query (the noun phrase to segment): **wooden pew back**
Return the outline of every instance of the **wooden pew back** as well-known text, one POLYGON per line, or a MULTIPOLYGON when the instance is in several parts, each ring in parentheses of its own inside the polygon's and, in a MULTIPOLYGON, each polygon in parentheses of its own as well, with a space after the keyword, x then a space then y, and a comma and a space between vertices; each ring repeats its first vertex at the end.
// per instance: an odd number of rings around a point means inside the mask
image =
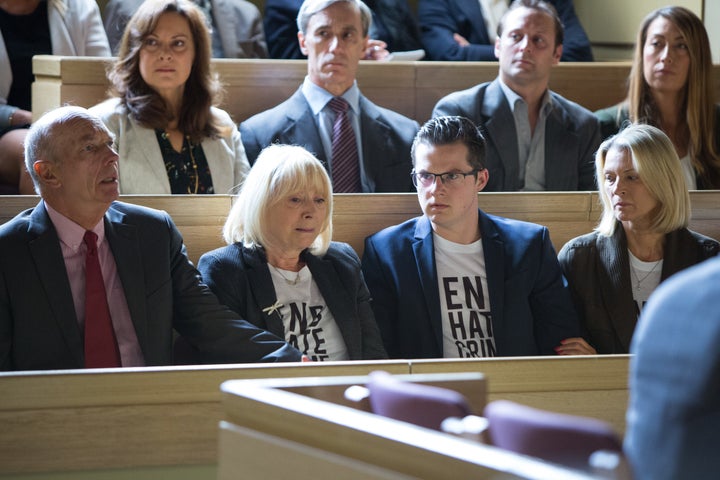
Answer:
MULTIPOLYGON (((554 245, 557 251, 570 239, 591 231, 599 219, 602 210, 596 192, 502 192, 498 193, 479 193, 478 204, 487 213, 541 224, 548 227, 554 245)), ((407 193, 392 194, 334 194, 333 240, 349 243, 360 256, 364 250, 364 240, 368 235, 421 214, 416 194, 407 193)), ((223 245, 221 230, 234 198, 226 195, 198 196, 171 195, 124 195, 120 200, 168 211, 183 235, 190 259, 195 263, 203 253, 223 245)), ((720 191, 691 191, 692 213, 691 229, 720 240, 720 191)), ((23 210, 35 206, 39 198, 32 196, 4 196, 0 206, 0 224, 10 219, 23 210)))
MULTIPOLYGON (((429 360, 423 361, 400 360, 273 365, 239 365, 0 373, 0 474, 57 474, 61 472, 116 471, 123 469, 180 466, 215 465, 217 458, 217 424, 223 418, 219 385, 226 380, 364 375, 375 370, 384 370, 394 374, 480 372, 487 377, 488 400, 505 398, 560 412, 590 415, 611 422, 622 435, 624 423, 620 423, 627 405, 627 372, 629 355, 591 357, 587 359, 553 358, 511 358, 464 361, 429 360)), ((295 392, 326 399, 337 398, 337 392, 297 388, 295 392)), ((473 392, 469 397, 478 409, 485 400, 473 392)), ((263 415, 260 410, 247 412, 256 417, 263 415)), ((133 470, 127 470, 127 478, 135 478, 133 470)))
MULTIPOLYGON (((358 74, 358 84, 366 96, 379 105, 399 112, 421 123, 430 118, 433 107, 438 100, 449 93, 495 79, 498 71, 498 62, 361 62, 358 74)), ((213 59, 213 65, 225 87, 226 94, 220 106, 229 112, 236 122, 240 122, 285 100, 300 86, 307 72, 306 60, 213 59)), ((113 58, 87 57, 36 56, 33 61, 35 80, 33 84, 33 113, 36 118, 44 112, 67 103, 90 107, 107 97, 108 83, 105 73, 113 58)), ((625 82, 630 69, 630 62, 563 63, 554 67, 550 85, 551 89, 593 111, 619 102, 625 95, 625 82)), ((720 99, 720 65, 715 65, 715 96, 720 99)))

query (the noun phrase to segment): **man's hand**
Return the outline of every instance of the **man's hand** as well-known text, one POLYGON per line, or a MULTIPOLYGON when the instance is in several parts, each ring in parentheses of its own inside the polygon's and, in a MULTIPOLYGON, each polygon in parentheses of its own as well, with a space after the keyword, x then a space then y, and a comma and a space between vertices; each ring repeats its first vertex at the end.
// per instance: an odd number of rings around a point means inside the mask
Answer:
POLYGON ((382 61, 388 59, 390 53, 387 49, 387 44, 383 41, 379 40, 369 39, 367 45, 365 52, 364 60, 371 60, 382 61))
POLYGON ((458 33, 454 33, 453 36, 454 41, 461 47, 466 47, 470 45, 470 42, 458 33))
POLYGON ((558 355, 596 355, 597 351, 591 346, 581 337, 574 337, 572 338, 568 338, 561 341, 559 346, 554 348, 558 355))

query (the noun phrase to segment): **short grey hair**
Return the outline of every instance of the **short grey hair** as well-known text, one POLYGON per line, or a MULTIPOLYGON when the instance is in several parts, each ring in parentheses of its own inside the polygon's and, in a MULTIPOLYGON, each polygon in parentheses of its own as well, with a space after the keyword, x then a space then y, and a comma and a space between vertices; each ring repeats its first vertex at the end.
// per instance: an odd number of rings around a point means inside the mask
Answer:
POLYGON ((305 34, 311 17, 337 3, 349 3, 359 7, 361 18, 362 32, 364 37, 368 36, 372 20, 372 12, 368 6, 361 0, 305 0, 302 4, 298 13, 297 22, 298 31, 305 34))

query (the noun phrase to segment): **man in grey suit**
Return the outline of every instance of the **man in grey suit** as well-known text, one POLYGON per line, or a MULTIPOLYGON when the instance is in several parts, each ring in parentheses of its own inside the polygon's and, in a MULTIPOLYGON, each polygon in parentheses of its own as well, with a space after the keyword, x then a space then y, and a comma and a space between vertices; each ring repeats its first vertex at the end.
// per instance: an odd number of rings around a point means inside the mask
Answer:
POLYGON ((308 58, 308 74, 302 86, 287 100, 274 108, 258 114, 240 124, 240 132, 249 162, 253 163, 263 148, 273 143, 302 145, 326 165, 333 180, 333 188, 338 191, 334 172, 333 151, 333 131, 338 116, 332 108, 332 103, 341 99, 350 106, 347 113, 354 134, 353 149, 359 178, 353 191, 372 192, 408 192, 414 190, 409 174, 411 170, 410 147, 419 126, 415 121, 374 104, 362 95, 356 83, 356 73, 367 44, 372 13, 361 0, 305 0, 298 14, 298 38, 301 49, 308 58))
POLYGON ((209 363, 296 361, 301 360, 301 353, 273 335, 253 326, 225 308, 200 280, 200 275, 187 258, 181 236, 168 215, 164 212, 118 202, 118 156, 112 148, 113 139, 101 120, 80 107, 62 107, 48 113, 32 125, 25 142, 26 166, 42 199, 36 207, 21 213, 0 228, 0 370, 25 370, 164 365, 173 364, 173 329, 201 353, 200 360, 209 363))
POLYGON ((483 129, 487 142, 487 165, 490 175, 485 191, 566 191, 595 189, 593 156, 601 141, 598 122, 591 112, 548 89, 552 67, 559 62, 563 49, 563 26, 553 6, 541 0, 516 0, 500 20, 495 48, 495 54, 499 61, 499 76, 493 81, 451 94, 438 101, 432 116, 459 115, 468 117, 483 129))
POLYGON ((720 311, 717 300, 720 295, 720 258, 707 260, 672 276, 654 291, 643 310, 629 350, 634 355, 630 364, 629 387, 630 394, 627 416, 627 429, 624 446, 636 480, 717 479, 720 471, 720 435, 720 331, 720 311))
MULTIPOLYGON (((212 34, 212 41, 213 57, 220 58, 268 58, 268 51, 264 32, 262 17, 257 7, 249 1, 243 0, 191 0, 203 10, 208 18, 212 34)), ((117 54, 122 36, 129 19, 144 0, 109 0, 103 11, 104 25, 113 54, 117 54)))

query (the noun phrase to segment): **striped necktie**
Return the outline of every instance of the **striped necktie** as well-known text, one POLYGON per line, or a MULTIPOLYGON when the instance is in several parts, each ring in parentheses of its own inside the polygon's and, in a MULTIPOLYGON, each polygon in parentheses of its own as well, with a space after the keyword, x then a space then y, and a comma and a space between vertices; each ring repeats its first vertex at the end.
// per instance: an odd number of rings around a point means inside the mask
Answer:
POLYGON ((347 111, 350 105, 341 97, 334 97, 328 104, 335 114, 335 120, 333 124, 332 143, 332 154, 331 167, 334 193, 346 193, 361 192, 360 184, 359 163, 356 139, 347 111))

